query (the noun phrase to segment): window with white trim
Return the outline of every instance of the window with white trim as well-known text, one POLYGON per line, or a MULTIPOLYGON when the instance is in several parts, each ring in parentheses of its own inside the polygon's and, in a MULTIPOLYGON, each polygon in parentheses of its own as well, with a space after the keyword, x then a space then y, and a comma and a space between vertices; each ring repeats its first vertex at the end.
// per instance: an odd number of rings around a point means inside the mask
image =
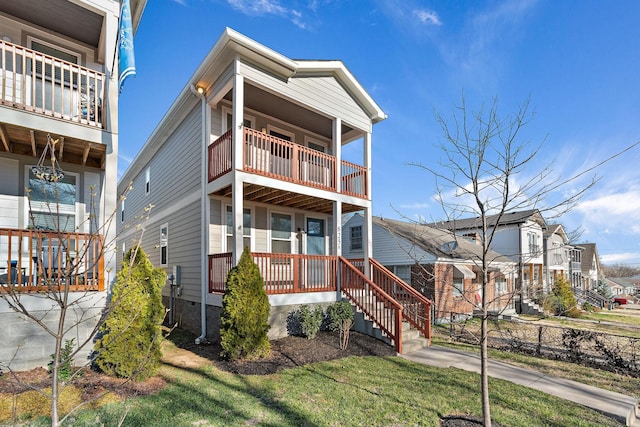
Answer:
POLYGON ((147 167, 145 171, 145 194, 149 194, 150 190, 150 167, 147 167))
POLYGON ((124 222, 125 214, 125 201, 123 200, 121 200, 121 222, 124 222))
POLYGON ((164 223, 160 228, 160 266, 168 266, 168 224, 164 223))
MULTIPOLYGON (((243 248, 247 246, 250 250, 252 249, 251 242, 252 227, 251 226, 252 221, 251 214, 251 210, 248 208, 243 208, 243 248)), ((231 252, 233 248, 234 231, 233 228, 233 219, 232 206, 228 205, 226 207, 226 248, 227 252, 231 252)))
POLYGON ((56 182, 49 182, 42 180, 34 175, 30 167, 28 167, 28 199, 29 212, 28 223, 30 227, 42 230, 50 230, 64 232, 72 232, 76 230, 77 223, 76 216, 77 189, 79 177, 75 174, 65 172, 64 176, 56 182))
MULTIPOLYGON (((233 118, 231 109, 227 107, 223 107, 222 109, 224 129, 223 128, 223 133, 227 131, 232 128, 233 118)), ((245 114, 243 117, 243 127, 252 129, 254 128, 255 118, 251 116, 245 114)))
POLYGON ((452 295, 455 297, 460 297, 463 295, 464 291, 464 278, 462 277, 455 277, 453 278, 452 287, 452 295))
POLYGON ((495 279, 495 289, 496 295, 502 295, 506 293, 507 291, 507 283, 506 278, 502 275, 498 275, 495 279))
POLYGON ((350 247, 351 251, 362 251, 363 249, 362 226, 354 226, 350 228, 350 247))
POLYGON ((291 234, 292 236, 292 219, 291 215, 278 213, 271 213, 271 253, 286 253, 288 254, 292 253, 291 234))

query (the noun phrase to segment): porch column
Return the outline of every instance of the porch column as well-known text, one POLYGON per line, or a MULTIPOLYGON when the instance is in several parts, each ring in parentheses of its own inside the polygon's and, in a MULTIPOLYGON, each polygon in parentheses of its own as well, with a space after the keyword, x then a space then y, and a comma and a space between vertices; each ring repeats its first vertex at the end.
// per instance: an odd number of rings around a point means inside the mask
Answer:
POLYGON ((333 234, 334 238, 333 245, 333 254, 337 256, 342 256, 342 202, 338 200, 333 203, 334 208, 333 209, 334 218, 333 219, 333 234))
POLYGON ((364 267, 365 275, 371 280, 371 274, 370 259, 373 253, 372 240, 372 218, 371 203, 370 203, 372 191, 371 180, 371 132, 367 132, 364 137, 363 146, 363 163, 366 170, 365 183, 366 193, 366 197, 368 201, 368 207, 364 209, 363 245, 364 253, 364 267))
POLYGON ((233 227, 233 265, 237 265, 239 259, 243 250, 243 183, 242 179, 243 159, 243 121, 244 99, 244 79, 239 70, 239 61, 237 58, 234 65, 235 69, 233 84, 232 122, 233 126, 232 143, 233 148, 232 165, 233 180, 232 185, 232 205, 233 227))
MULTIPOLYGON (((335 171, 336 179, 336 185, 335 189, 339 194, 341 192, 342 180, 341 147, 342 147, 341 138, 341 127, 342 127, 340 118, 335 118, 333 121, 333 127, 332 150, 334 154, 336 162, 336 173, 335 171)), ((341 217, 338 217, 338 222, 341 222, 341 217)))

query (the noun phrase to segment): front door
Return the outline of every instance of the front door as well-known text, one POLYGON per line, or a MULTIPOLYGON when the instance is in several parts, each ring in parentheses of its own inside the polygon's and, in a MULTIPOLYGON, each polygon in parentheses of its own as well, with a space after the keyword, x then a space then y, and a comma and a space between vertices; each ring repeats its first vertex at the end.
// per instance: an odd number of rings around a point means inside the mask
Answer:
MULTIPOLYGON (((306 255, 325 255, 325 222, 323 219, 311 218, 307 218, 306 226, 307 236, 307 246, 306 255)), ((324 258, 309 258, 306 263, 307 279, 306 286, 320 286, 324 285, 325 277, 325 263, 328 261, 324 258)))

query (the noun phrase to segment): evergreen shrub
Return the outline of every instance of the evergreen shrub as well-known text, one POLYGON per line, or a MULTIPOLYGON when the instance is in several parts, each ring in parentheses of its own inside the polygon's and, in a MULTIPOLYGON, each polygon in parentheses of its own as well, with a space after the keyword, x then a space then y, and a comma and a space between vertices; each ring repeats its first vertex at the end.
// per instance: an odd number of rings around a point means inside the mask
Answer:
POLYGON ((222 356, 230 360, 247 359, 255 359, 268 356, 270 352, 270 345, 267 335, 269 328, 268 320, 270 311, 270 304, 267 297, 264 285, 264 281, 257 266, 253 261, 248 248, 245 248, 237 265, 228 274, 226 282, 226 288, 222 303, 221 324, 220 334, 221 338, 222 356))
POLYGON ((320 306, 316 306, 315 309, 311 309, 309 305, 303 303, 296 312, 296 317, 301 327, 303 335, 310 339, 314 339, 321 327, 323 317, 323 311, 320 306))
POLYGON ((162 301, 161 289, 164 285, 166 275, 163 269, 154 268, 143 250, 139 247, 130 249, 123 261, 121 271, 118 273, 105 320, 100 330, 101 336, 95 345, 95 365, 102 371, 112 376, 142 380, 154 375, 160 364, 161 354, 162 327, 165 311, 162 301))

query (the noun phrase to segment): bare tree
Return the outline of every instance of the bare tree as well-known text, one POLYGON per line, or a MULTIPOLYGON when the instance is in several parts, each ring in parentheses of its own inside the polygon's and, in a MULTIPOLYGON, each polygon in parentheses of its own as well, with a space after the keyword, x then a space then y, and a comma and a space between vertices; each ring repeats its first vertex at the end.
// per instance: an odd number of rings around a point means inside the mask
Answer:
MULTIPOLYGON (((95 188, 91 188, 90 200, 86 201, 89 211, 77 225, 65 213, 66 198, 75 200, 75 187, 65 183, 64 174, 55 157, 55 141, 46 148, 50 149, 50 164, 44 164, 46 149, 38 166, 31 169, 30 182, 34 186, 26 188, 29 205, 29 229, 4 236, 3 246, 21 262, 26 259, 27 265, 16 265, 15 270, 8 271, 6 284, 0 291, 0 297, 12 310, 39 327, 45 334, 52 338, 54 345, 50 363, 51 392, 37 390, 51 400, 51 426, 58 426, 69 414, 62 418, 58 409, 60 396, 63 390, 83 369, 90 366, 90 360, 72 370, 72 366, 82 354, 90 351, 94 338, 106 315, 106 301, 108 293, 100 292, 110 285, 104 276, 105 256, 113 256, 116 241, 105 241, 116 214, 117 208, 100 223, 97 208, 95 188), (33 298, 38 298, 41 304, 33 305, 33 298), (81 336, 78 328, 83 328, 86 332, 81 336)), ((141 239, 151 206, 140 217, 139 234, 141 239)), ((12 373, 10 360, 5 367, 12 373)), ((82 401, 74 410, 87 403, 82 401)))
POLYGON ((439 146, 443 157, 438 168, 418 163, 410 163, 430 172, 436 178, 437 196, 448 222, 465 217, 477 217, 477 241, 481 248, 481 258, 477 264, 481 274, 479 285, 482 291, 479 303, 481 323, 479 342, 481 354, 481 384, 484 426, 491 426, 491 420, 488 381, 488 352, 487 348, 489 305, 486 289, 493 260, 489 255, 501 218, 509 212, 527 209, 536 209, 554 216, 559 216, 574 207, 588 188, 594 185, 595 177, 585 186, 559 201, 548 203, 565 181, 559 181, 553 175, 552 163, 544 164, 538 172, 531 173, 535 158, 539 154, 544 141, 534 144, 525 139, 523 129, 532 119, 528 100, 513 114, 500 118, 497 99, 475 112, 469 111, 463 95, 461 105, 457 107, 450 121, 436 112, 436 121, 441 126, 444 140, 439 146))

